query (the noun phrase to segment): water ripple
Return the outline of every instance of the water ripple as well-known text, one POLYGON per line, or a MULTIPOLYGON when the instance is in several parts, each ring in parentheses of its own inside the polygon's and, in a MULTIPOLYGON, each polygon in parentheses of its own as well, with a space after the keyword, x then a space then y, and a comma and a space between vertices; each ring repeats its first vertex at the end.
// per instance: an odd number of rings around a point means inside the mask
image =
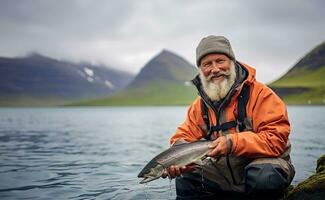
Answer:
POLYGON ((49 184, 37 185, 29 185, 20 187, 8 188, 4 189, 0 189, 0 192, 18 191, 25 191, 33 189, 44 189, 57 187, 61 187, 69 185, 66 180, 65 182, 61 182, 49 184))
MULTIPOLYGON (((0 199, 7 199, 143 199, 158 199, 175 198, 175 184, 165 179, 160 179, 145 185, 138 184, 137 174, 151 158, 169 146, 168 140, 177 125, 184 120, 184 116, 186 112, 186 107, 104 108, 20 108, 0 109, 0 199)), ((289 113, 293 132, 289 135, 292 143, 292 159, 297 172, 293 183, 297 183, 314 172, 316 159, 325 152, 325 136, 322 132, 325 128, 323 118, 324 108, 308 109, 301 107, 289 107, 289 113), (303 120, 294 116, 305 116, 303 120)))

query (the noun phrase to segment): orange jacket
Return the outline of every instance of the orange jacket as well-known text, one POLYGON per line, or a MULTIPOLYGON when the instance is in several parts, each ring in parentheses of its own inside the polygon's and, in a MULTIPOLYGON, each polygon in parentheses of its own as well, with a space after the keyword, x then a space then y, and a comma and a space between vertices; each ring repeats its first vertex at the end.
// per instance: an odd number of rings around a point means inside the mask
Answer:
MULTIPOLYGON (((238 132, 238 129, 234 128, 230 129, 228 132, 232 141, 232 154, 235 156, 260 157, 277 157, 283 154, 286 149, 288 137, 290 132, 290 126, 285 105, 283 102, 270 88, 263 84, 256 81, 255 76, 255 69, 245 64, 239 64, 248 74, 247 78, 234 90, 236 90, 229 103, 223 108, 225 115, 225 121, 235 120, 237 116, 237 98, 241 90, 244 83, 250 85, 250 91, 249 100, 246 107, 247 118, 251 119, 252 125, 251 130, 242 132, 238 132)), ((198 96, 194 102, 190 105, 185 122, 178 127, 175 134, 170 138, 170 143, 173 144, 179 139, 183 139, 189 142, 201 139, 205 136, 206 132, 204 131, 205 123, 202 116, 202 110, 201 105, 202 97, 198 96)), ((209 108, 209 116, 211 125, 216 125, 218 116, 215 115, 213 109, 209 108)), ((220 133, 215 133, 215 137, 225 134, 218 132, 220 133)))

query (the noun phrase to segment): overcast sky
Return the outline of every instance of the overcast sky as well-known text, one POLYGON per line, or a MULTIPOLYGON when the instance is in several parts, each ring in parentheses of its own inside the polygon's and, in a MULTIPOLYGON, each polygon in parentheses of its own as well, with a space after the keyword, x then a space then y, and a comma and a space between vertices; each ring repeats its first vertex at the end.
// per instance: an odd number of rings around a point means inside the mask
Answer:
POLYGON ((253 66, 257 69, 257 78, 262 82, 267 83, 277 78, 284 73, 291 67, 306 53, 318 44, 325 40, 325 0, 289 0, 285 1, 281 0, 264 1, 256 0, 213 0, 137 0, 121 0, 115 1, 101 0, 0 0, 0 56, 12 57, 25 55, 31 52, 37 52, 53 58, 100 63, 116 68, 136 73, 155 55, 163 49, 169 49, 195 64, 195 48, 202 37, 213 34, 226 36, 232 44, 237 59, 253 66))

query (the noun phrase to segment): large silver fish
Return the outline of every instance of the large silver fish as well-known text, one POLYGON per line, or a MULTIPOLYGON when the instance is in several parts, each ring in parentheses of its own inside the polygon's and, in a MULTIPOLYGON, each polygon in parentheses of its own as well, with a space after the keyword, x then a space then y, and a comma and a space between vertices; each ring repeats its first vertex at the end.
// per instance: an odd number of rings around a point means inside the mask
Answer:
POLYGON ((163 173, 163 169, 169 169, 170 165, 185 166, 192 163, 202 163, 201 161, 206 158, 206 154, 210 151, 209 145, 213 142, 211 141, 205 141, 201 140, 194 142, 190 143, 186 143, 175 145, 166 150, 159 154, 150 161, 141 171, 138 175, 138 178, 144 178, 139 183, 146 183, 158 179, 163 173))

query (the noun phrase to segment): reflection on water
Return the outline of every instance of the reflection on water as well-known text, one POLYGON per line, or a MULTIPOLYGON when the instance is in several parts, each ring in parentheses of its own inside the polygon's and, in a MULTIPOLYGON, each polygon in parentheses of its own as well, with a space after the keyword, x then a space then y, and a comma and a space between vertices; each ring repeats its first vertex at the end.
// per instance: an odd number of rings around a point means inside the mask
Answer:
MULTIPOLYGON (((138 184, 137 174, 148 161, 159 152, 168 147, 168 140, 178 124, 185 119, 186 107, 137 107, 107 108, 100 107, 94 108, 0 108, 0 199, 7 199, 103 199, 163 199, 175 197, 175 187, 173 182, 171 186, 174 193, 170 194, 170 184, 168 180, 158 180, 150 183, 146 186, 138 184)), ((293 144, 292 159, 297 171, 294 181, 296 183, 313 173, 316 159, 325 152, 325 134, 321 134, 325 127, 325 123, 323 122, 325 107, 289 107, 289 115, 292 126, 292 133, 290 137, 293 144)))

